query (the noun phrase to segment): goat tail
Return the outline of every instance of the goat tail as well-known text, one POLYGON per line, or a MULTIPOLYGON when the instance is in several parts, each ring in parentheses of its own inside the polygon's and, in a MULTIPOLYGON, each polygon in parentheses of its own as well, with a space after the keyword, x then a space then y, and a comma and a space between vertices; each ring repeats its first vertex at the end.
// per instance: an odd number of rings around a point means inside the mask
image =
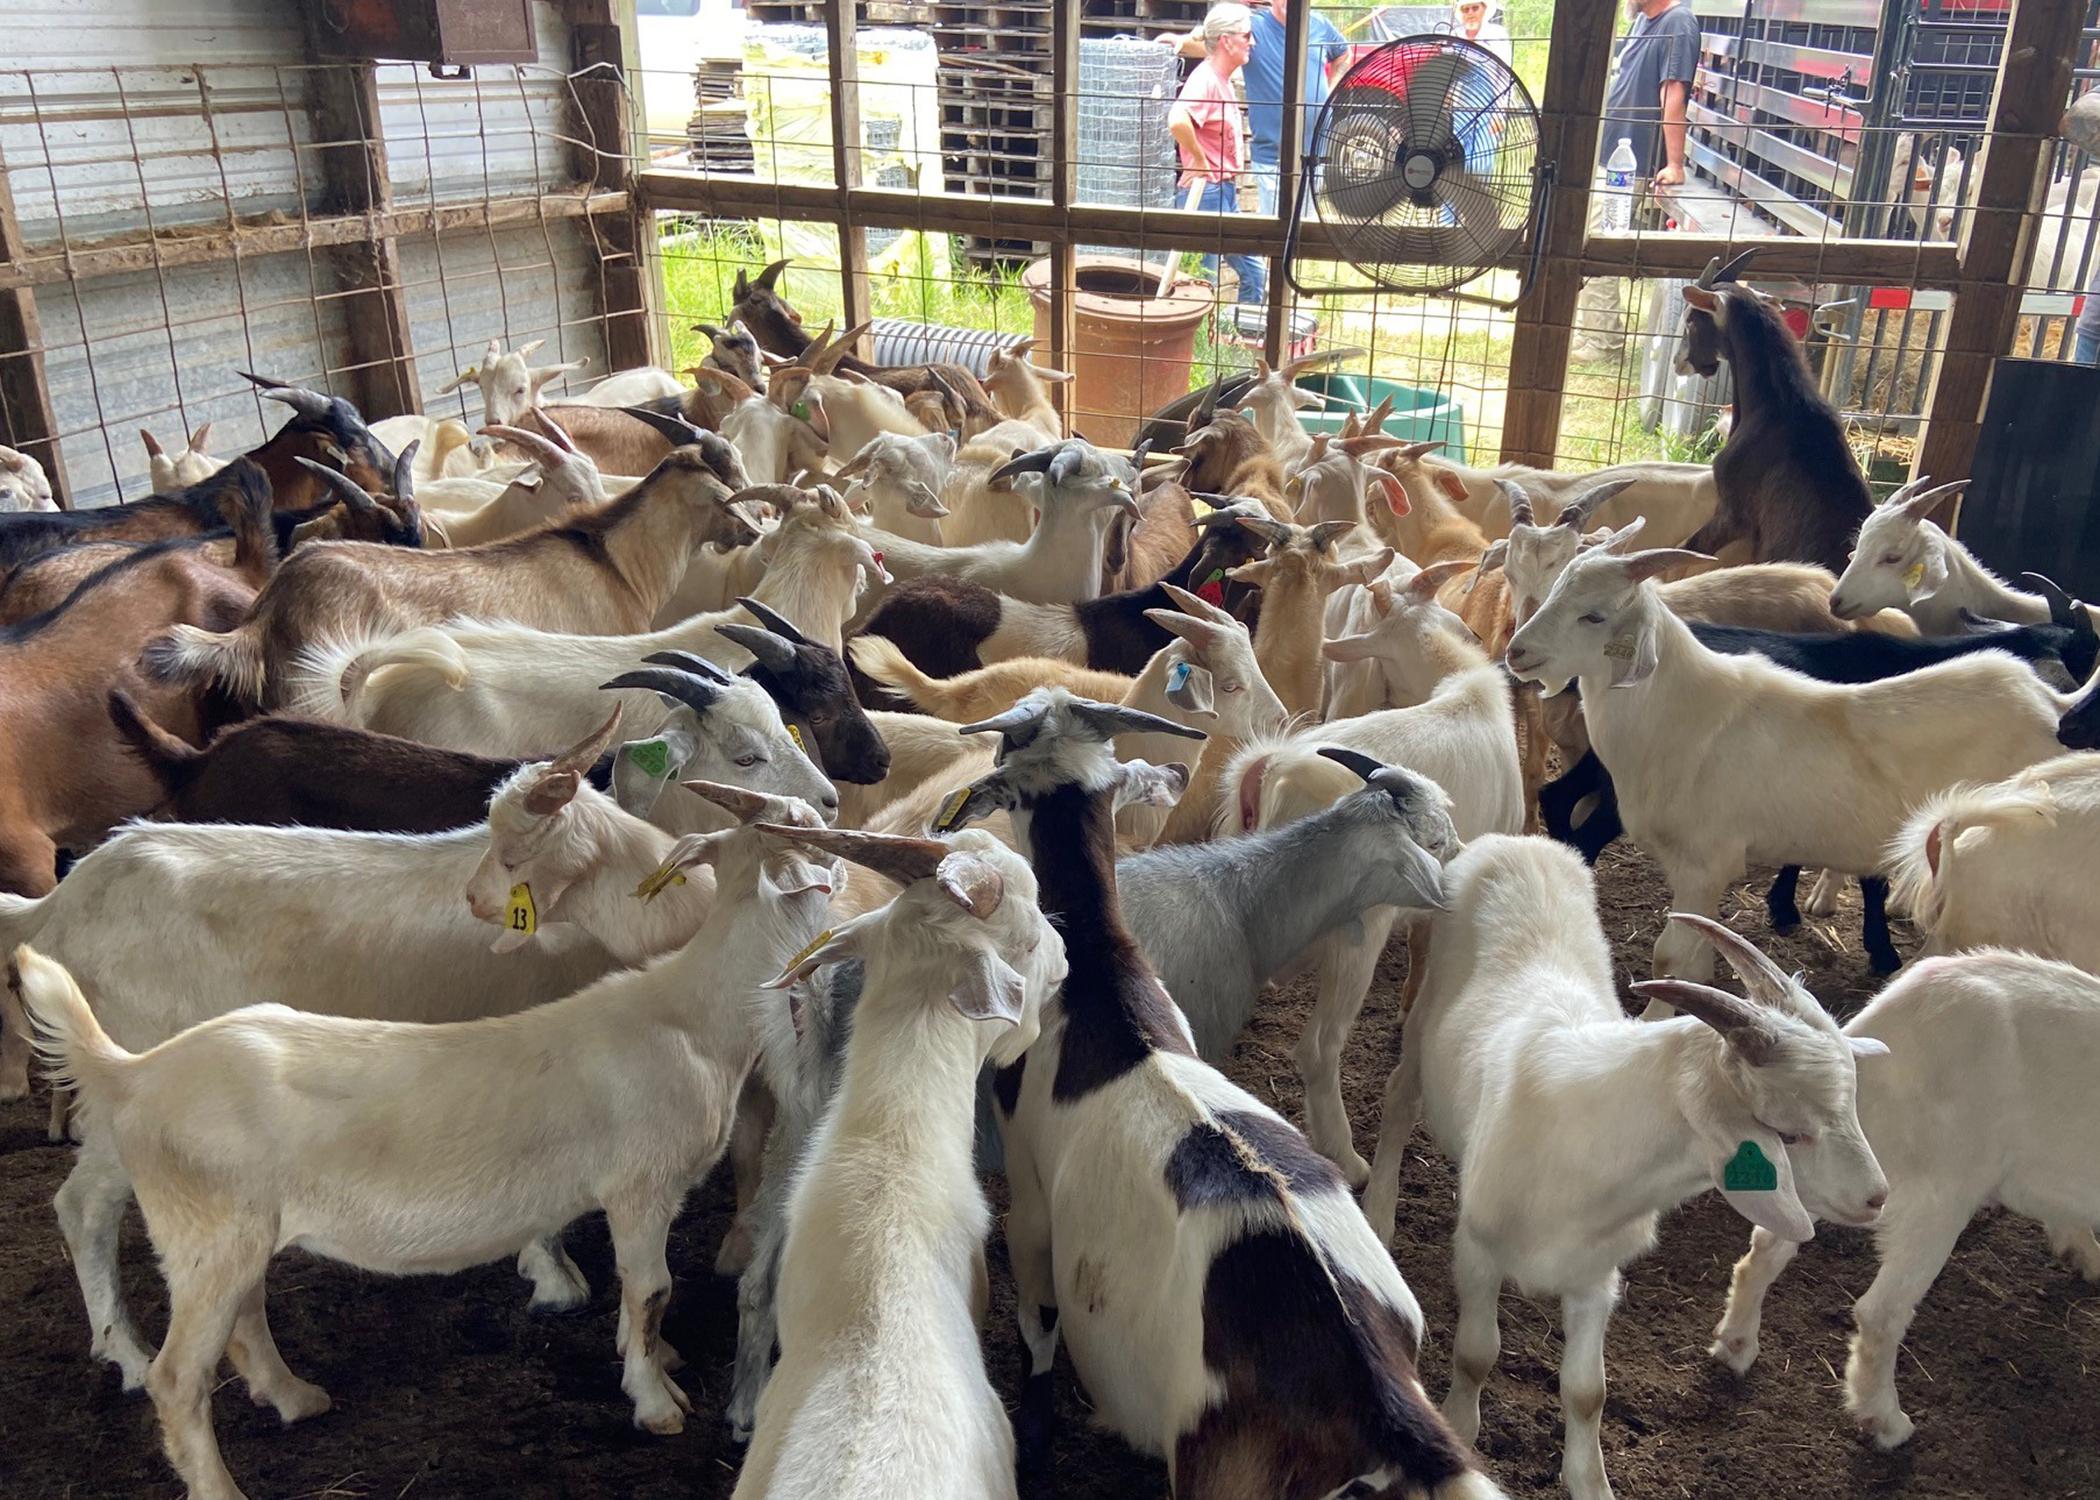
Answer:
POLYGON ((1221 835, 1253 832, 1295 820, 1323 809, 1363 784, 1352 771, 1318 754, 1318 734, 1284 734, 1247 740, 1226 762, 1216 832, 1221 835))
POLYGON ((25 943, 14 946, 7 977, 10 999, 24 1011, 41 1065, 53 1085, 74 1089, 77 1098, 89 1108, 101 1108, 120 1100, 128 1085, 124 1072, 135 1056, 116 1044, 105 1032, 70 972, 56 961, 37 952, 25 943))
POLYGON ((322 641, 301 651, 294 676, 302 683, 301 708, 315 716, 361 725, 370 706, 363 698, 372 675, 384 667, 435 673, 454 691, 462 690, 472 675, 470 661, 456 640, 442 629, 426 626, 391 635, 322 641))
POLYGON ((917 707, 938 717, 947 717, 943 711, 947 704, 946 684, 922 672, 891 639, 877 635, 860 635, 848 642, 848 653, 854 666, 866 676, 917 707))
POLYGON ((125 689, 112 687, 107 696, 107 711, 114 726, 133 752, 160 784, 164 794, 172 794, 188 781, 203 753, 150 719, 125 689))
POLYGON ((264 695, 267 676, 261 625, 252 620, 229 632, 214 632, 190 625, 177 625, 147 643, 141 656, 141 666, 146 675, 159 683, 197 685, 217 683, 242 704, 260 704, 264 695))
POLYGON ((1945 927, 1953 894, 1954 862, 1959 838, 1972 830, 2038 821, 2053 826, 2056 820, 2056 803, 2047 782, 2020 777, 2008 782, 1985 785, 1958 783, 1930 796, 1913 811, 1887 849, 1885 863, 1890 875, 1891 898, 1908 910, 1920 928, 1931 935, 1945 927))

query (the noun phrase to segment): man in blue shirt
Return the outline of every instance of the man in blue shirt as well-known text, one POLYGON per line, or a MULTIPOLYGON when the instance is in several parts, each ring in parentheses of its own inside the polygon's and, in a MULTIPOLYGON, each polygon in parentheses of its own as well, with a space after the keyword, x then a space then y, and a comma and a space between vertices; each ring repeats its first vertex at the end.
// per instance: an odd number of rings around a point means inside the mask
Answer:
MULTIPOLYGON (((1254 50, 1241 75, 1251 136, 1250 167, 1257 188, 1260 213, 1273 216, 1278 210, 1286 29, 1290 0, 1268 0, 1253 5, 1254 50)), ((1339 31, 1316 12, 1308 18, 1307 60, 1301 92, 1306 113, 1300 143, 1308 142, 1320 107, 1329 96, 1327 67, 1344 53, 1347 44, 1339 31)), ((1188 37, 1163 36, 1160 40, 1176 47, 1181 56, 1203 57, 1200 34, 1192 32, 1188 37)))

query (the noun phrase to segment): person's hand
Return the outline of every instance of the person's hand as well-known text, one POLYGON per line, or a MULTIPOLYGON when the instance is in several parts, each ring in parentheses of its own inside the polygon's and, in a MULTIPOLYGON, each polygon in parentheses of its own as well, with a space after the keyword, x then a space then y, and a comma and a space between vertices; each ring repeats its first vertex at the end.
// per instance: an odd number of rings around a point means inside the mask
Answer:
POLYGON ((1685 170, 1681 164, 1666 164, 1654 174, 1653 184, 1657 189, 1680 186, 1685 182, 1685 170))
POLYGON ((1207 180, 1207 168, 1194 168, 1183 171, 1178 180, 1178 187, 1184 191, 1198 184, 1207 180))

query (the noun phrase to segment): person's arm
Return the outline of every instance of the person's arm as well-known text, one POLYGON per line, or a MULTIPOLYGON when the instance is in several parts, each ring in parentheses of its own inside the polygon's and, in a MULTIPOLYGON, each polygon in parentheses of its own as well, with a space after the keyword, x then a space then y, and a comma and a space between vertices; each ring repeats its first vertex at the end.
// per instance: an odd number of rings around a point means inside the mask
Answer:
POLYGON ((1185 34, 1162 33, 1157 39, 1161 44, 1170 47, 1180 58, 1200 60, 1207 56, 1200 30, 1192 30, 1185 34))
POLYGON ((1177 102, 1170 111, 1168 122, 1169 133, 1184 153, 1184 162, 1194 164, 1186 166, 1179 180, 1181 186, 1185 188, 1209 174, 1210 162, 1201 142, 1193 116, 1186 105, 1177 102))
POLYGON ((1660 99, 1662 115, 1661 130, 1665 159, 1654 175, 1654 185, 1659 188, 1683 185, 1685 178, 1685 161, 1687 134, 1687 110, 1689 85, 1683 80, 1667 79, 1661 84, 1660 99))

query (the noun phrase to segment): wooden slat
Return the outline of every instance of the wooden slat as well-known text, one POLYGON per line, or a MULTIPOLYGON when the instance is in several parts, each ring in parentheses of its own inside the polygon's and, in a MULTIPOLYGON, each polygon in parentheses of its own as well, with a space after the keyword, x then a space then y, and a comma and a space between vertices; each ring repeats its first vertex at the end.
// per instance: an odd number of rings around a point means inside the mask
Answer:
POLYGON ((632 21, 632 0, 570 0, 572 69, 597 68, 574 79, 576 134, 582 143, 572 148, 573 171, 580 180, 629 198, 626 211, 597 218, 608 365, 614 370, 663 363, 668 357, 668 343, 654 310, 654 292, 660 281, 650 262, 655 225, 628 191, 632 180, 635 144, 630 113, 632 39, 625 34, 632 21))
MULTIPOLYGON (((1052 206, 1067 209, 1075 199, 1078 140, 1079 33, 1080 7, 1076 0, 1056 0, 1053 16, 1052 63, 1053 92, 1051 186, 1052 206)), ((1073 291, 1076 285, 1076 240, 1061 235, 1052 243, 1048 363, 1055 368, 1071 371, 1076 350, 1073 291)), ((1075 414, 1074 381, 1053 383, 1050 394, 1064 432, 1071 432, 1075 414)))
POLYGON ((1703 234, 1622 234, 1597 232, 1585 238, 1579 265, 1584 276, 1680 277, 1698 274, 1713 256, 1726 259, 1754 244, 1760 248, 1748 278, 1783 277, 1848 285, 1899 285, 1925 291, 1955 288, 1960 278, 1958 249, 1952 244, 1896 240, 1812 240, 1792 237, 1750 240, 1703 234))
POLYGON ((2045 200, 2049 147, 2068 97, 2074 56, 2085 7, 2070 0, 2015 0, 1993 102, 1990 129, 1978 179, 1977 195, 1960 248, 1960 274, 1944 352, 1928 399, 1926 427, 1914 459, 1913 473, 1948 480, 1968 475, 1980 431, 1994 360, 2010 347, 2017 331, 2021 292, 2033 262, 2035 216, 2045 200))
POLYGON ((545 218, 563 220, 594 216, 615 216, 629 213, 634 203, 628 192, 585 194, 588 186, 580 184, 575 194, 513 197, 438 207, 394 208, 382 214, 321 216, 299 223, 261 223, 166 230, 157 238, 129 233, 100 241, 77 242, 68 250, 40 248, 0 266, 0 291, 54 284, 153 269, 213 264, 234 258, 350 244, 376 235, 394 237, 492 226, 499 229, 545 218))
POLYGON ((1580 291, 1600 115, 1611 61, 1613 28, 1619 8, 1615 0, 1563 0, 1553 8, 1547 76, 1541 110, 1539 160, 1558 164, 1558 179, 1546 220, 1540 274, 1517 306, 1501 454, 1502 460, 1551 466, 1557 446, 1573 320, 1580 291))
MULTIPOLYGON (((862 128, 858 84, 857 19, 855 7, 849 3, 826 6, 825 19, 830 77, 830 105, 834 182, 846 192, 858 187, 862 179, 862 128)), ((865 229, 848 215, 837 220, 842 264, 843 325, 849 328, 871 317, 865 229)))
MULTIPOLYGON (((1294 211, 1303 135, 1303 108, 1295 104, 1282 110, 1279 146, 1277 201, 1279 222, 1286 224, 1294 211)), ((1289 290, 1284 274, 1286 261, 1280 250, 1269 258, 1268 302, 1264 340, 1265 355, 1272 366, 1281 366, 1287 356, 1290 305, 1289 290)), ((1286 45, 1282 94, 1286 101, 1302 101, 1311 6, 1301 4, 1292 6, 1285 19, 1286 45)))
POLYGON ((332 267, 338 287, 349 293, 344 310, 353 399, 368 420, 423 410, 397 240, 377 228, 393 205, 374 64, 343 63, 310 69, 308 105, 318 146, 311 156, 319 179, 319 205, 325 212, 364 218, 372 232, 329 248, 322 258, 332 267))
MULTIPOLYGON (((70 486, 57 440, 59 428, 49 394, 42 331, 34 292, 25 285, 0 290, 0 443, 31 455, 43 467, 59 507, 70 510, 70 486)), ((24 252, 5 159, 0 159, 0 262, 16 262, 24 252)))

